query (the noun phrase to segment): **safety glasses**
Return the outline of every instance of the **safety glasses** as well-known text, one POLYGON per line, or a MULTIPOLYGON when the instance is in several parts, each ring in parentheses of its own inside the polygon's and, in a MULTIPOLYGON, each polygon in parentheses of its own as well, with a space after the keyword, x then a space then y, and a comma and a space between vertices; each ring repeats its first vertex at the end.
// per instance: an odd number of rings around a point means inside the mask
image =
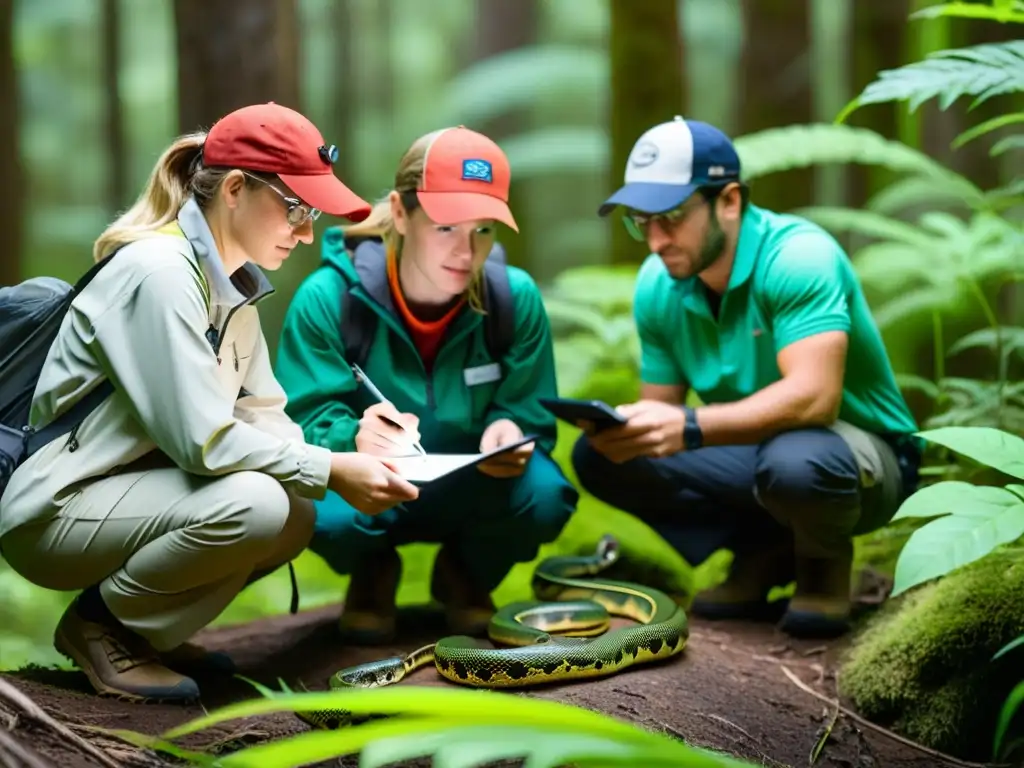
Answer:
POLYGON ((270 182, 250 173, 243 171, 246 176, 264 184, 278 194, 284 202, 287 210, 287 221, 291 227, 296 228, 303 225, 308 220, 317 220, 323 211, 312 207, 297 198, 289 196, 270 182))

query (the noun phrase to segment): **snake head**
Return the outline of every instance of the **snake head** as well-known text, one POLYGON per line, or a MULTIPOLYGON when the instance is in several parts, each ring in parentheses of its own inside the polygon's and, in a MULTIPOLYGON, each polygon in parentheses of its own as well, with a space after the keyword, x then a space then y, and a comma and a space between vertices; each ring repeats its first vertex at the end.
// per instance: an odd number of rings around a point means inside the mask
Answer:
POLYGON ((338 671, 331 679, 332 687, 347 687, 374 688, 392 684, 402 677, 404 673, 404 658, 398 656, 359 665, 338 671))

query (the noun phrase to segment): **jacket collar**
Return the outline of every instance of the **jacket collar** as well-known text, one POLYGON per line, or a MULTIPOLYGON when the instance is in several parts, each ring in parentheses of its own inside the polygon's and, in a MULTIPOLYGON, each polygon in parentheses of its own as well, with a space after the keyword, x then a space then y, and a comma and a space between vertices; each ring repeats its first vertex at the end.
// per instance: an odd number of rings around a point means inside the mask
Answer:
POLYGON ((190 196, 179 212, 177 222, 190 245, 205 276, 210 289, 211 305, 235 306, 255 301, 274 292, 274 288, 262 271, 255 264, 247 263, 232 275, 227 275, 205 216, 194 198, 190 196))

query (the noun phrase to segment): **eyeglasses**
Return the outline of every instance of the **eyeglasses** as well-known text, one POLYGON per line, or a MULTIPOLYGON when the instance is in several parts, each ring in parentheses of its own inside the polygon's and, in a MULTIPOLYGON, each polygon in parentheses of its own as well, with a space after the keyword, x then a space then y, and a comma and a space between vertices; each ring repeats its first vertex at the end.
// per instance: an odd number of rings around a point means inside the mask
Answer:
POLYGON ((303 225, 308 220, 317 220, 323 211, 312 207, 298 199, 287 195, 270 182, 248 172, 242 171, 244 175, 266 185, 280 196, 286 205, 288 223, 291 227, 296 228, 303 225))
POLYGON ((694 210, 692 206, 688 208, 685 204, 667 212, 651 215, 652 214, 630 213, 622 217, 625 226, 630 235, 636 240, 642 242, 646 241, 646 231, 652 222, 656 221, 664 228, 671 229, 679 224, 694 210))

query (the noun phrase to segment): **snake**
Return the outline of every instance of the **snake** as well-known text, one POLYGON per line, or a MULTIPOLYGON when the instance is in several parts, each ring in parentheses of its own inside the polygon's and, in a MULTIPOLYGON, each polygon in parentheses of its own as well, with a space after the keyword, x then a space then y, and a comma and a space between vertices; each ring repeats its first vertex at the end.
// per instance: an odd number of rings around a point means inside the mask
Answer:
MULTIPOLYGON (((487 636, 495 648, 467 635, 452 635, 402 655, 346 667, 334 673, 328 681, 329 689, 375 688, 398 683, 417 670, 433 664, 439 675, 456 684, 480 688, 516 688, 610 676, 637 665, 670 659, 683 651, 690 635, 686 610, 663 591, 637 583, 599 578, 599 574, 618 560, 620 550, 616 537, 606 534, 599 540, 593 554, 549 556, 534 568, 531 585, 536 600, 513 601, 496 610, 488 623, 487 636), (631 619, 636 623, 611 629, 611 616, 631 619)), ((298 717, 313 727, 332 730, 387 715, 356 714, 340 709, 295 712, 298 717)))

